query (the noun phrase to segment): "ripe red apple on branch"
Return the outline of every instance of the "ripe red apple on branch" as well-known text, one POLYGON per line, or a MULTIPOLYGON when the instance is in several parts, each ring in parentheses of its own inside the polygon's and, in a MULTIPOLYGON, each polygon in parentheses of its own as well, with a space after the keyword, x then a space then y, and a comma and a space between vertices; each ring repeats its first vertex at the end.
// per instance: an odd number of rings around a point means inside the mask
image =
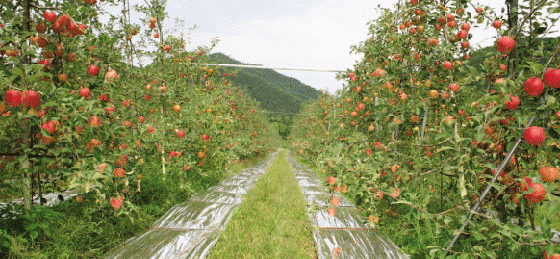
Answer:
POLYGON ((525 178, 522 179, 526 182, 524 184, 522 181, 520 186, 522 191, 524 192, 528 192, 530 187, 531 191, 531 192, 527 194, 525 194, 525 196, 530 202, 537 203, 543 200, 547 193, 542 184, 541 183, 535 184, 532 182, 531 178, 525 178))
POLYGON ((543 143, 546 137, 546 134, 544 129, 538 126, 532 126, 527 128, 524 132, 524 138, 527 143, 531 145, 539 145, 543 143))
POLYGON ((107 71, 105 75, 105 77, 108 82, 112 82, 116 80, 117 78, 117 73, 116 71, 111 69, 112 70, 107 71))
POLYGON ((542 80, 536 77, 529 77, 524 84, 524 89, 527 94, 533 97, 539 96, 543 91, 544 89, 544 84, 542 80))
POLYGON ((24 106, 25 107, 29 106, 33 108, 33 109, 37 109, 40 103, 41 97, 39 93, 35 91, 31 90, 24 90, 22 94, 22 102, 24 106))
POLYGON ((539 169, 539 174, 541 175, 541 179, 544 181, 549 182, 554 182, 558 180, 560 176, 560 171, 555 167, 548 167, 544 166, 539 169))
POLYGON ((97 76, 99 72, 99 67, 96 65, 89 65, 88 68, 88 74, 92 76, 97 76))
POLYGON ((101 124, 101 119, 100 121, 99 117, 95 116, 91 116, 89 119, 89 125, 94 128, 96 128, 100 126, 101 124))
POLYGON ((544 84, 553 88, 560 88, 560 69, 550 68, 552 69, 547 69, 543 76, 544 84))
POLYGON ((336 182, 336 178, 333 176, 329 176, 328 178, 328 182, 330 185, 334 185, 336 182))
POLYGON ((184 138, 185 136, 185 131, 181 130, 176 130, 176 132, 179 138, 184 138))
POLYGON ((505 102, 506 107, 510 110, 513 110, 517 108, 520 104, 520 98, 516 96, 510 96, 510 99, 505 102))
POLYGON ((50 134, 53 134, 57 129, 57 124, 59 124, 55 121, 51 121, 53 120, 49 121, 48 121, 43 124, 42 124, 41 128, 45 130, 50 134))
POLYGON ((338 197, 335 197, 331 198, 331 202, 330 200, 331 205, 335 206, 335 207, 339 206, 340 200, 338 197))
POLYGON ((22 104, 22 97, 21 92, 20 92, 16 90, 10 90, 7 90, 4 96, 4 99, 8 104, 9 105, 13 107, 17 107, 22 104))
POLYGON ((500 29, 502 25, 502 21, 500 20, 495 20, 493 23, 493 27, 497 29, 500 29))
POLYGON ((515 47, 515 39, 509 36, 502 36, 497 42, 497 50, 500 52, 504 53, 508 53, 512 51, 515 47))
POLYGON ((560 259, 560 254, 554 254, 549 257, 547 256, 547 252, 545 249, 544 258, 545 259, 560 259))
POLYGON ((122 196, 118 196, 118 198, 115 198, 111 197, 110 199, 110 203, 114 210, 116 211, 120 209, 122 205, 123 201, 124 198, 122 196))
POLYGON ((56 21, 57 17, 58 16, 54 13, 47 11, 46 11, 43 13, 43 17, 49 22, 54 23, 56 21))
POLYGON ((79 95, 83 97, 84 99, 88 99, 90 96, 90 92, 89 88, 83 88, 79 90, 79 95))

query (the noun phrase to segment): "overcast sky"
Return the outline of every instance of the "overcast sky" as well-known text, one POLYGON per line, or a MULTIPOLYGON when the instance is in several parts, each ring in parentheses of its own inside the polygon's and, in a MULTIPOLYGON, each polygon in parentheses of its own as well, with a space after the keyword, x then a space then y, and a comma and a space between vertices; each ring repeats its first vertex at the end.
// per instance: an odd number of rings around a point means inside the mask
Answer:
MULTIPOLYGON (((341 70, 349 69, 362 57, 358 55, 350 55, 350 46, 355 45, 366 39, 368 32, 367 23, 380 15, 379 7, 391 8, 397 0, 355 0, 351 1, 331 0, 168 0, 166 12, 170 15, 165 24, 167 28, 172 27, 174 18, 183 19, 188 27, 197 26, 191 35, 191 42, 186 49, 194 49, 200 45, 210 45, 211 39, 217 37, 220 41, 213 52, 221 52, 243 63, 261 64, 267 67, 284 67, 341 70)), ((335 73, 302 72, 294 71, 278 71, 320 90, 327 90, 332 93, 342 88, 343 83, 335 79, 335 73)), ((477 43, 486 46, 493 44, 496 33, 494 29, 480 34, 475 29, 470 31, 476 36, 471 41, 471 46, 476 47, 477 43)), ((491 2, 494 8, 499 8, 504 1, 484 1, 491 2)), ((132 6, 140 0, 130 0, 132 6)))

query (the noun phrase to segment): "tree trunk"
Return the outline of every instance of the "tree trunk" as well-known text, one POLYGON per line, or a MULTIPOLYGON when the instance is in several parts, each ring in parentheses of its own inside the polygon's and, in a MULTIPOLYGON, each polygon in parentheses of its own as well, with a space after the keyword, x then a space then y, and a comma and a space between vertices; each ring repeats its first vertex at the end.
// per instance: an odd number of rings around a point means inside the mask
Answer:
POLYGON ((518 4, 518 0, 506 0, 506 4, 508 8, 508 25, 510 30, 513 29, 514 29, 515 32, 517 30, 518 22, 518 10, 517 10, 519 6, 518 4))
MULTIPOLYGON (((32 184, 31 173, 31 164, 28 158, 27 158, 21 162, 22 176, 22 188, 24 203, 24 209, 28 211, 31 207, 32 201, 32 189, 31 182, 32 184)), ((23 119, 20 123, 20 128, 22 129, 21 140, 21 144, 24 155, 30 144, 30 132, 29 119, 23 119)), ((29 32, 31 29, 31 0, 23 0, 24 16, 24 21, 23 25, 24 32, 29 32)), ((31 63, 31 57, 27 55, 23 57, 22 63, 29 64, 31 63)), ((25 85, 25 79, 24 82, 25 85)))
MULTIPOLYGON (((22 180, 22 188, 24 204, 24 209, 28 211, 31 207, 32 201, 32 191, 31 182, 32 182, 30 169, 31 169, 30 161, 27 157, 25 160, 21 162, 22 180)), ((20 126, 23 130, 21 138, 22 146, 25 150, 29 142, 29 121, 25 119, 21 121, 20 126)))

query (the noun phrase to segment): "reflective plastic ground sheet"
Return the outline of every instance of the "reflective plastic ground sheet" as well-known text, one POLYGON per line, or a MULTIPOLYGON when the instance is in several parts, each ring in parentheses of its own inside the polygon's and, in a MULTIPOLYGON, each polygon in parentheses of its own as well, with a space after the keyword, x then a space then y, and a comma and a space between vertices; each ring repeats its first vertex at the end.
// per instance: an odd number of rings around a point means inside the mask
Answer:
POLYGON ((251 190, 260 176, 264 174, 266 170, 276 157, 276 152, 264 161, 252 168, 248 168, 237 174, 224 180, 217 185, 193 195, 188 201, 178 204, 171 208, 163 217, 156 221, 150 229, 142 235, 129 239, 120 247, 110 252, 106 257, 113 258, 206 258, 214 246, 232 215, 242 201, 242 196, 251 190))
POLYGON ((403 254, 397 246, 385 235, 365 224, 363 219, 358 210, 348 199, 338 193, 333 194, 340 199, 339 205, 335 209, 335 215, 332 216, 327 213, 327 208, 331 207, 330 202, 332 195, 323 184, 314 172, 301 166, 298 162, 291 158, 288 159, 293 169, 299 184, 301 190, 308 202, 308 210, 311 224, 313 225, 313 236, 315 240, 318 258, 409 258, 407 255, 403 254))
MULTIPOLYGON (((263 174, 276 157, 276 152, 257 166, 246 169, 239 173, 206 190, 193 195, 188 201, 174 206, 161 218, 153 224, 152 228, 142 235, 129 239, 120 247, 108 254, 106 258, 205 258, 216 243, 230 218, 242 201, 242 195, 248 193, 263 174)), ((313 236, 319 258, 407 258, 389 238, 378 231, 365 224, 359 212, 349 200, 343 196, 335 194, 341 200, 334 216, 329 215, 326 210, 330 205, 331 195, 314 172, 301 166, 298 162, 288 156, 288 161, 293 169, 302 192, 307 200, 310 222, 313 226, 313 236)))

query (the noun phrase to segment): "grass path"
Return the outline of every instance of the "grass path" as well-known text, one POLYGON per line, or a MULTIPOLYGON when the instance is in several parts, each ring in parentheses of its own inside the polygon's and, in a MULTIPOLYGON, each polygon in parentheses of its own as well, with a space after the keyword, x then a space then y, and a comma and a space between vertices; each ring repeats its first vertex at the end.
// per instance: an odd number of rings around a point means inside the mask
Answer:
POLYGON ((254 187, 244 198, 243 202, 235 213, 210 254, 209 258, 316 258, 316 254, 311 227, 306 210, 306 202, 300 190, 293 172, 286 159, 286 151, 282 150, 266 173, 259 180, 254 187))

